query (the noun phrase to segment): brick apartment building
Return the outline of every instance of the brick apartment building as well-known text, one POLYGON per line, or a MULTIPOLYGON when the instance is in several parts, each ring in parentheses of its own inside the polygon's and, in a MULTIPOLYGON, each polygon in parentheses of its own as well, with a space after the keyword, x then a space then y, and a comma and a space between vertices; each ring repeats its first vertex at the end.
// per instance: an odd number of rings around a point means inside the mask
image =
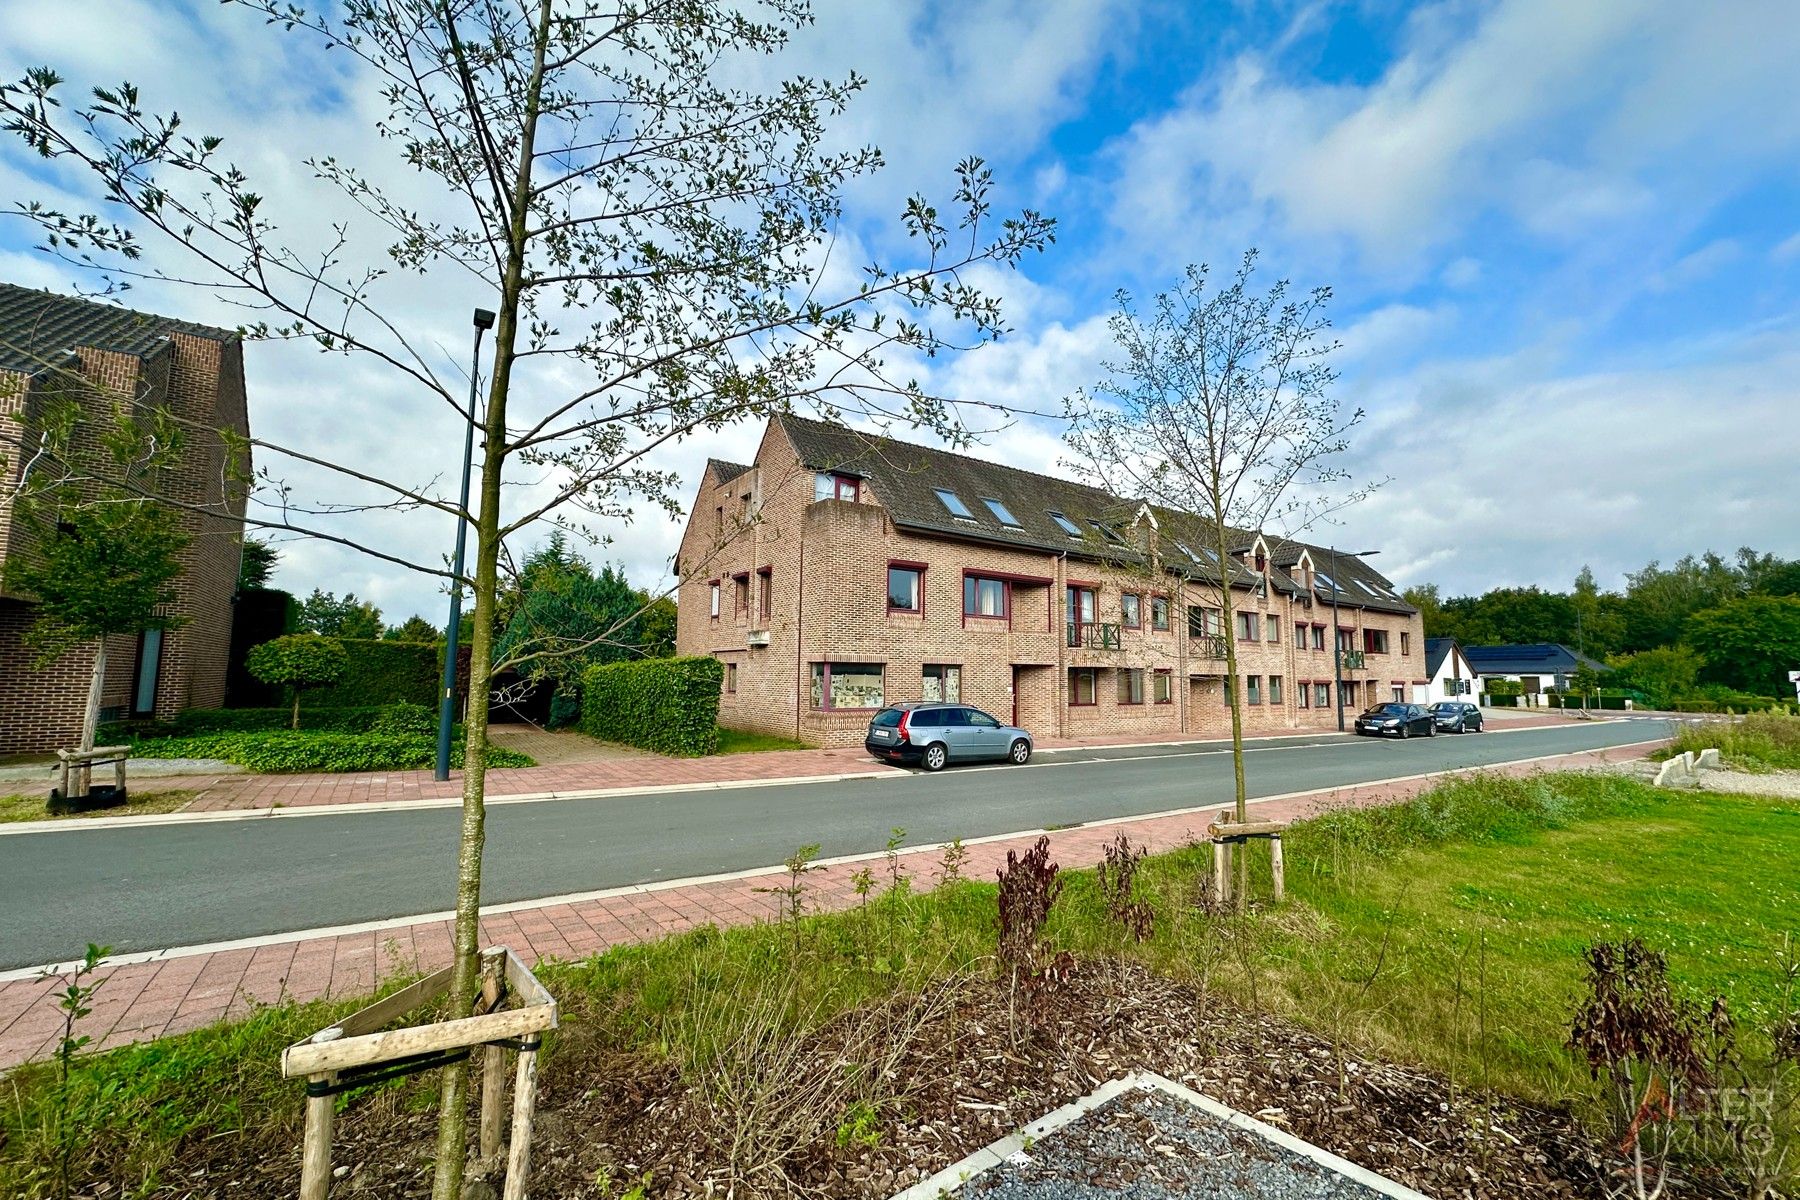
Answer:
POLYGON ((1236 638, 1247 731, 1336 727, 1331 600, 1338 602, 1346 713, 1394 697, 1412 700, 1427 683, 1421 618, 1367 563, 1311 545, 1233 532, 1224 565, 1209 548, 1211 528, 1195 517, 1127 502, 1093 487, 809 420, 783 416, 768 423, 753 463, 708 462, 679 552, 678 653, 715 656, 725 664, 720 723, 823 745, 859 744, 873 708, 906 699, 960 699, 1045 736, 1227 733, 1226 636, 1236 638), (1234 628, 1223 628, 1220 586, 1232 588, 1234 628))
MULTIPOLYGON (((221 431, 247 437, 248 427, 241 341, 237 333, 0 282, 0 564, 19 550, 23 533, 12 502, 36 445, 32 433, 58 398, 77 401, 82 436, 98 436, 121 404, 165 409, 181 424, 181 459, 159 480, 159 492, 183 506, 182 523, 188 535, 170 628, 108 641, 102 719, 134 715, 168 716, 183 708, 222 706, 235 589, 241 553, 245 461, 230 470, 221 431)), ((0 593, 0 753, 39 751, 76 744, 92 675, 93 651, 72 652, 44 668, 23 639, 34 618, 31 597, 0 593)))

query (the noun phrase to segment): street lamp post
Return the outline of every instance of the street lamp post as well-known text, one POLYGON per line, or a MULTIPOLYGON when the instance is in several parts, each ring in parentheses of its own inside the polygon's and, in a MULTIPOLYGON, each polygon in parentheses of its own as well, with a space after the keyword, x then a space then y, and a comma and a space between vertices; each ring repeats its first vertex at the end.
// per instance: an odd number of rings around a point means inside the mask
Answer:
MULTIPOLYGON (((1345 729, 1342 665, 1343 653, 1339 623, 1339 600, 1340 588, 1336 577, 1338 572, 1338 552, 1331 546, 1330 551, 1332 567, 1331 573, 1332 593, 1332 631, 1334 654, 1334 689, 1338 730, 1342 733, 1345 729)), ((1379 550, 1370 550, 1356 553, 1355 557, 1364 558, 1379 554, 1379 550)))
POLYGON ((476 412, 481 336, 495 323, 495 313, 477 307, 473 312, 474 339, 461 482, 461 487, 453 561, 449 618, 446 633, 443 681, 434 777, 439 781, 448 780, 454 709, 455 674, 462 601, 462 583, 466 538, 466 522, 464 515, 468 509, 476 412))

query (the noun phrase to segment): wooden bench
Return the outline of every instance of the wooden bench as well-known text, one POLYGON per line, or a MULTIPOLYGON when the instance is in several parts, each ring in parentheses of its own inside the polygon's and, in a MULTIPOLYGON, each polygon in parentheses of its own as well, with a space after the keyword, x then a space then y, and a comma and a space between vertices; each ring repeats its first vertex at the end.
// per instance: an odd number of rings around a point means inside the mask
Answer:
POLYGON ((128 745, 96 747, 87 751, 59 749, 55 752, 58 759, 59 785, 51 794, 49 806, 53 811, 83 810, 124 804, 127 798, 126 781, 126 763, 131 749, 128 745), (90 784, 93 767, 109 765, 114 766, 115 784, 104 792, 96 793, 90 784), (79 789, 72 785, 72 780, 79 781, 79 789))

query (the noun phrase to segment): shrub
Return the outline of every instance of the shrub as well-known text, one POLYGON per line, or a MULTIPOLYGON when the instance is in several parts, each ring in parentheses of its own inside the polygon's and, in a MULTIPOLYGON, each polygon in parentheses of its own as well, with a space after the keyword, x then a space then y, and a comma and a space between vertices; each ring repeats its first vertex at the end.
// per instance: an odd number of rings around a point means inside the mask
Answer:
POLYGON ((1725 759, 1736 766, 1759 770, 1800 769, 1800 717, 1774 714, 1754 714, 1734 722, 1714 722, 1684 728, 1671 743, 1671 754, 1717 747, 1725 759))
MULTIPOLYGON (((146 739, 133 744, 133 755, 146 758, 220 758, 260 773, 333 772, 422 769, 435 764, 436 740, 428 735, 400 733, 348 733, 278 730, 274 731, 219 733, 179 738, 146 739)), ((533 759, 517 752, 490 746, 488 766, 497 768, 533 766, 533 759)), ((460 729, 452 745, 452 766, 462 766, 463 741, 460 729)))
POLYGON ((265 683, 287 686, 292 697, 291 729, 299 729, 301 694, 306 691, 321 688, 338 680, 345 673, 347 654, 339 641, 314 634, 297 634, 274 639, 252 648, 246 658, 246 668, 256 678, 265 683))
POLYGON ((349 706, 385 705, 400 702, 432 707, 439 696, 442 671, 442 647, 435 643, 398 642, 367 639, 338 639, 347 654, 343 673, 331 686, 320 689, 308 702, 315 708, 349 706))
POLYGON ((579 691, 572 685, 559 685, 550 700, 547 726, 552 729, 564 728, 578 723, 581 719, 581 701, 579 691))
POLYGON ((634 745, 665 754, 687 756, 711 755, 717 751, 717 713, 724 666, 710 656, 646 660, 590 667, 582 682, 581 731, 598 738, 634 745))
POLYGON ((401 701, 382 707, 377 713, 370 727, 371 732, 378 734, 424 735, 435 737, 438 726, 438 715, 425 705, 401 701))

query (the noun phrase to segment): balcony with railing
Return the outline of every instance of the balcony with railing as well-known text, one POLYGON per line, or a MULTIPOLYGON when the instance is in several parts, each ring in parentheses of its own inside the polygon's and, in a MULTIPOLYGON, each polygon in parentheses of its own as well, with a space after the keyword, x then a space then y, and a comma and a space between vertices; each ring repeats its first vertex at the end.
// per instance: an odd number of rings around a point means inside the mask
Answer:
POLYGON ((1083 622, 1071 622, 1066 625, 1067 647, 1100 650, 1117 650, 1121 648, 1121 626, 1115 623, 1083 622))
POLYGON ((1228 658, 1228 647, 1227 640, 1222 634, 1190 632, 1190 652, 1193 657, 1222 661, 1228 658))

